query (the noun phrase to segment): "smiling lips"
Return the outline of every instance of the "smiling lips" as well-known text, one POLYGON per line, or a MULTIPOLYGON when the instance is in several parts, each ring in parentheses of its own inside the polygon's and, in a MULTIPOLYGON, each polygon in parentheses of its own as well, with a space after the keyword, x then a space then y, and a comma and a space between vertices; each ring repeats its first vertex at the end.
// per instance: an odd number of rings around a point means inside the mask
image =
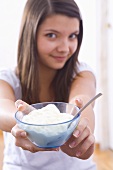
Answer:
POLYGON ((66 60, 67 57, 61 56, 53 56, 53 58, 57 61, 61 62, 66 60))

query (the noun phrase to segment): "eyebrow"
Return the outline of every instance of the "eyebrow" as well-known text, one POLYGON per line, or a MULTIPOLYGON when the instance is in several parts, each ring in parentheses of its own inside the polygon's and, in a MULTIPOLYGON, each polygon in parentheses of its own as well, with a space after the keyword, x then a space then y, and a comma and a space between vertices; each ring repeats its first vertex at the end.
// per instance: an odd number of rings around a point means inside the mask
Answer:
MULTIPOLYGON (((60 32, 53 29, 48 29, 44 31, 47 32, 53 32, 58 33, 60 32)), ((79 34, 79 30, 77 30, 73 32, 70 34, 75 34, 73 33, 78 34, 79 34)))

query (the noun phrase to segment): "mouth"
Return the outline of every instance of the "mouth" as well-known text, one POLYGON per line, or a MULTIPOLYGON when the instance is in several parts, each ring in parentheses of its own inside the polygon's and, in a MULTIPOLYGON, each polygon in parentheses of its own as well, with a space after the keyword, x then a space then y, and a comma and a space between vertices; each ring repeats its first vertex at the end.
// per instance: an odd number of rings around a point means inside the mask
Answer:
POLYGON ((57 61, 62 62, 66 60, 68 58, 65 56, 51 56, 57 61))

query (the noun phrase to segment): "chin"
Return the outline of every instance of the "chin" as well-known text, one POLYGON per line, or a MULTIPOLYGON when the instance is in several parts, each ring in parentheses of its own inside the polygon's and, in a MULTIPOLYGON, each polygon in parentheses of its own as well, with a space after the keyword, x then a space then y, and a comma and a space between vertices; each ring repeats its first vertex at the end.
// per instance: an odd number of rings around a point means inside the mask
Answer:
POLYGON ((53 68, 57 70, 59 70, 63 68, 65 64, 66 63, 62 64, 56 64, 53 68))

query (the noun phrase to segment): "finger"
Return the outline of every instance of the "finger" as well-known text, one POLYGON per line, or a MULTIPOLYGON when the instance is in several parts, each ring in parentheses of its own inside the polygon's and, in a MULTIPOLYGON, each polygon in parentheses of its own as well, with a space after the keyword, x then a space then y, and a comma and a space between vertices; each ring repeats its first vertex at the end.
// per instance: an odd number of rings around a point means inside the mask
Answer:
POLYGON ((69 145, 70 148, 75 148, 76 147, 83 141, 91 134, 91 131, 89 127, 86 127, 83 132, 81 136, 78 138, 74 138, 73 141, 70 142, 69 145))
POLYGON ((93 146, 94 146, 95 140, 94 135, 91 135, 87 137, 78 149, 76 153, 76 156, 79 157, 87 152, 90 147, 93 146))
POLYGON ((90 146, 90 147, 85 153, 78 157, 81 159, 85 159, 84 160, 89 158, 94 152, 94 147, 95 145, 94 144, 90 146))
POLYGON ((16 108, 20 111, 24 111, 23 112, 28 114, 30 112, 33 110, 34 110, 36 109, 32 106, 21 100, 17 100, 15 103, 16 108))
POLYGON ((21 137, 19 136, 26 138, 27 137, 27 133, 21 129, 20 129, 18 125, 16 124, 11 130, 11 134, 15 137, 21 137))
POLYGON ((88 125, 89 124, 89 120, 86 118, 82 118, 78 124, 78 125, 73 133, 73 136, 77 138, 79 137, 88 125))
POLYGON ((18 139, 15 139, 15 145, 22 148, 23 150, 27 150, 33 153, 41 151, 57 151, 60 149, 58 148, 53 148, 51 149, 47 148, 49 149, 41 148, 40 148, 34 145, 28 138, 24 139, 20 138, 16 138, 18 139))

